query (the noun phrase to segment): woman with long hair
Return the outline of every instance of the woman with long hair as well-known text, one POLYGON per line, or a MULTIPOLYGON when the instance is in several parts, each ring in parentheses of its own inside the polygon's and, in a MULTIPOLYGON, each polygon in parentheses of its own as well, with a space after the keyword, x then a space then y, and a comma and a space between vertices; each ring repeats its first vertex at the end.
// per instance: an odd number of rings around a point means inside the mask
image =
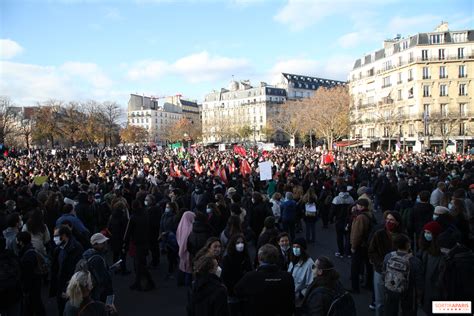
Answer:
POLYGON ((302 316, 319 316, 328 315, 328 312, 335 297, 345 292, 342 285, 339 281, 339 274, 336 270, 334 265, 328 257, 323 256, 317 259, 314 265, 313 271, 314 279, 312 283, 308 288, 307 292, 302 304, 301 313, 302 316))
POLYGON ((309 256, 307 252, 307 244, 304 238, 296 238, 293 242, 292 248, 292 252, 290 258, 290 262, 288 270, 292 275, 294 279, 295 283, 295 300, 297 305, 301 302, 306 293, 307 287, 311 284, 313 280, 313 276, 312 269, 314 262, 309 256))
POLYGON ((114 314, 116 314, 116 310, 114 305, 106 305, 99 301, 95 301, 89 296, 93 288, 92 278, 89 271, 79 271, 74 274, 69 282, 66 293, 68 300, 65 307, 63 316, 93 316, 99 315, 104 316, 114 314))
POLYGON ((180 221, 177 229, 176 236, 179 248, 178 255, 180 260, 179 261, 178 285, 187 285, 191 284, 192 266, 190 254, 187 248, 187 244, 188 238, 192 230, 195 213, 189 211, 185 211, 180 221))
POLYGON ((234 295, 234 287, 244 274, 252 270, 250 258, 247 245, 243 234, 236 234, 229 241, 226 252, 221 262, 222 272, 221 276, 224 283, 228 290, 229 299, 228 300, 231 315, 241 315, 242 311, 241 301, 234 295))
POLYGON ((30 232, 31 238, 31 242, 34 249, 45 258, 47 258, 47 251, 46 246, 50 240, 50 236, 49 231, 44 221, 43 212, 39 209, 35 209, 31 214, 28 219, 27 223, 23 226, 22 231, 30 232))
POLYGON ((314 187, 310 187, 306 193, 302 198, 299 204, 303 211, 304 216, 303 217, 305 223, 306 233, 306 240, 310 243, 315 243, 315 236, 317 216, 317 207, 316 203, 318 199, 314 189, 314 187))
POLYGON ((214 257, 219 263, 222 256, 222 245, 219 238, 215 237, 210 237, 206 242, 204 246, 198 251, 194 259, 194 261, 195 261, 199 258, 206 255, 209 256, 214 257))
POLYGON ((220 235, 220 239, 223 247, 227 246, 229 240, 233 235, 243 233, 243 231, 240 217, 235 215, 231 215, 233 216, 230 216, 227 222, 226 228, 224 229, 220 235))

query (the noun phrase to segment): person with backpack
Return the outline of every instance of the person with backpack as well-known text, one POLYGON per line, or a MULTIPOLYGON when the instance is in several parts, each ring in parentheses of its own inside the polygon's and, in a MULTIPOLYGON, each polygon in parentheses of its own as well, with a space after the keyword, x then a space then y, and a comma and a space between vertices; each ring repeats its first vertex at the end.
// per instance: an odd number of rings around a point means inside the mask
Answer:
POLYGON ((46 314, 45 308, 42 301, 41 294, 41 285, 42 275, 38 272, 39 265, 40 263, 38 259, 39 255, 33 247, 30 233, 26 232, 21 232, 17 234, 16 240, 19 251, 21 274, 21 281, 23 294, 22 307, 22 315, 25 316, 36 315, 41 316, 46 314))
POLYGON ((371 289, 372 277, 372 267, 369 262, 368 255, 368 240, 372 227, 375 226, 375 218, 368 208, 369 204, 366 199, 358 199, 355 204, 355 215, 352 223, 350 239, 351 241, 351 251, 352 255, 351 266, 351 274, 352 290, 355 294, 360 292, 359 277, 362 270, 362 266, 364 266, 367 274, 367 284, 371 289))
POLYGON ((84 252, 82 256, 87 270, 91 273, 94 287, 90 294, 93 300, 105 302, 107 296, 113 294, 113 290, 111 272, 106 260, 107 246, 107 241, 110 239, 99 233, 95 233, 90 239, 92 247, 84 252))
POLYGON ((289 192, 285 192, 285 201, 280 205, 283 230, 289 233, 291 239, 295 239, 295 235, 297 216, 297 204, 293 198, 293 193, 289 192))
POLYGON ((336 231, 336 235, 338 250, 335 254, 336 257, 342 258, 346 255, 351 257, 350 248, 350 237, 348 227, 349 214, 351 208, 354 203, 353 199, 347 191, 347 185, 341 185, 340 189, 340 193, 333 199, 332 204, 330 216, 329 217, 331 223, 335 216, 336 219, 335 225, 336 231))
POLYGON ((315 261, 313 272, 314 276, 314 280, 308 288, 300 310, 296 315, 305 316, 336 316, 340 315, 349 316, 356 316, 356 311, 354 301, 350 295, 343 287, 339 280, 340 276, 336 270, 334 265, 329 258, 322 256, 315 261))
POLYGON ((385 256, 383 266, 383 271, 385 291, 384 312, 384 316, 398 316, 400 310, 402 315, 416 315, 417 305, 421 297, 421 293, 423 289, 423 269, 421 261, 411 253, 409 237, 401 233, 393 239, 393 245, 396 250, 389 253, 385 256))
POLYGON ((368 251, 369 262, 373 265, 374 277, 373 276, 374 288, 374 304, 376 316, 383 316, 384 314, 383 310, 384 306, 384 293, 385 291, 382 272, 384 259, 387 254, 394 250, 393 245, 393 239, 402 232, 401 217, 398 212, 388 212, 385 219, 384 227, 377 230, 370 239, 368 251))

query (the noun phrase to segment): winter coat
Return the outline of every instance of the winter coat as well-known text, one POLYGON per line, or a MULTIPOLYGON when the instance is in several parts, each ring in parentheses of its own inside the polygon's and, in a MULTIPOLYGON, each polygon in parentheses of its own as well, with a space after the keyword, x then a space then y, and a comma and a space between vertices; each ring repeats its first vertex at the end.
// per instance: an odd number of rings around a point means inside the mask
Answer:
POLYGON ((86 227, 90 233, 96 231, 97 223, 97 219, 98 217, 96 213, 96 208, 91 205, 87 200, 87 196, 86 196, 84 201, 79 201, 79 205, 78 203, 74 208, 78 218, 79 218, 86 227))
POLYGON ((444 196, 444 192, 443 192, 438 188, 437 188, 431 193, 430 200, 430 204, 434 207, 439 206, 444 196))
POLYGON ((252 205, 249 211, 249 224, 253 231, 256 237, 257 236, 258 236, 261 232, 264 226, 264 222, 266 217, 272 215, 269 205, 265 202, 261 202, 259 203, 255 203, 250 204, 252 205))
POLYGON ((280 205, 282 222, 293 222, 296 220, 297 212, 297 205, 295 201, 293 200, 287 200, 280 205))
POLYGON ((431 204, 427 203, 415 203, 414 208, 413 206, 412 218, 411 222, 413 226, 413 230, 409 232, 411 238, 413 235, 414 232, 418 235, 421 231, 424 225, 432 220, 432 217, 434 212, 434 208, 431 204))
POLYGON ((245 250, 244 252, 235 252, 232 254, 225 254, 221 262, 222 273, 221 276, 224 284, 227 288, 229 296, 234 296, 234 287, 237 283, 244 275, 246 273, 252 270, 251 262, 248 254, 245 250))
POLYGON ((333 202, 332 200, 331 212, 329 217, 331 220, 335 217, 337 222, 346 221, 347 221, 350 213, 350 207, 354 204, 354 200, 353 199, 348 192, 340 192, 338 196, 334 197, 333 202))
POLYGON ((187 315, 192 316, 227 316, 229 313, 227 302, 227 290, 218 277, 214 274, 198 274, 192 285, 188 298, 187 315))
POLYGON ((372 224, 371 223, 373 216, 373 214, 367 210, 363 210, 360 214, 356 216, 352 223, 350 237, 351 246, 354 250, 360 247, 368 247, 368 240, 372 224))
POLYGON ((150 236, 151 240, 156 241, 159 235, 160 231, 161 221, 162 217, 162 213, 159 207, 157 206, 150 206, 146 211, 148 215, 150 228, 150 236))
POLYGON ((394 234, 387 233, 387 229, 383 228, 376 231, 369 243, 368 253, 369 259, 373 266, 376 272, 381 273, 383 268, 383 263, 385 256, 389 253, 394 250, 393 248, 392 241, 394 234))
POLYGON ((32 245, 30 243, 20 251, 20 256, 21 278, 22 288, 24 293, 33 293, 35 288, 39 290, 41 286, 41 276, 35 273, 35 271, 38 265, 38 261, 36 252, 32 245))
POLYGON ((91 235, 89 230, 84 224, 81 220, 81 219, 72 214, 68 213, 69 214, 64 214, 56 220, 56 227, 58 227, 63 224, 64 221, 68 220, 72 224, 73 228, 83 235, 87 236, 91 235))
POLYGON ((190 254, 194 257, 201 248, 204 247, 207 241, 212 235, 212 228, 206 223, 196 221, 193 223, 193 227, 187 241, 187 248, 190 254))
POLYGON ((52 267, 51 280, 50 295, 53 296, 57 295, 60 296, 61 294, 66 292, 67 285, 73 274, 74 274, 77 262, 81 259, 83 253, 83 249, 81 245, 72 237, 65 246, 64 248, 60 247, 56 247, 53 252, 52 267))
POLYGON ((432 309, 432 301, 437 300, 441 300, 440 287, 439 280, 439 276, 441 272, 441 266, 444 260, 444 256, 440 255, 438 256, 434 256, 430 254, 425 250, 421 255, 420 259, 421 259, 424 272, 424 286, 422 302, 422 307, 427 315, 431 315, 432 309))
POLYGON ((111 314, 106 311, 105 304, 97 301, 93 301, 89 298, 85 298, 78 308, 73 306, 69 300, 66 304, 64 311, 63 316, 78 316, 80 311, 80 316, 110 316, 111 314))
POLYGON ((338 282, 333 285, 326 284, 315 278, 315 280, 308 289, 304 300, 302 306, 302 316, 326 316, 333 301, 335 297, 344 293, 345 292, 343 286, 338 282))
POLYGON ((82 256, 87 262, 88 267, 93 277, 94 287, 91 293, 91 297, 95 300, 99 300, 104 301, 107 295, 113 294, 112 277, 108 266, 105 257, 105 253, 101 253, 92 248, 85 251, 82 256))
POLYGON ((126 238, 127 242, 132 240, 137 247, 141 247, 145 248, 149 247, 150 238, 149 219, 148 215, 142 210, 136 210, 134 214, 130 217, 130 221, 128 230, 126 238))
POLYGON ((312 270, 314 263, 313 259, 309 258, 304 262, 300 262, 300 261, 295 264, 291 261, 289 265, 288 270, 292 275, 295 283, 295 294, 297 298, 300 294, 303 296, 305 295, 307 288, 313 281, 314 276, 312 270))
POLYGON ((114 252, 122 251, 121 250, 123 246, 126 228, 128 223, 126 216, 123 212, 118 213, 114 213, 111 217, 108 224, 108 229, 111 234, 110 241, 111 250, 114 252))
POLYGON ((235 295, 240 298, 245 300, 244 315, 249 316, 260 315, 258 316, 272 315, 289 316, 293 314, 295 308, 294 293, 295 286, 293 278, 289 272, 281 271, 277 265, 261 265, 256 271, 252 271, 245 274, 241 280, 235 285, 234 290, 235 295))
POLYGON ((18 251, 16 241, 16 236, 18 233, 18 232, 17 228, 8 227, 8 228, 3 231, 3 237, 5 238, 6 244, 6 249, 11 251, 17 255, 18 255, 18 251))
POLYGON ((176 216, 173 212, 169 211, 171 212, 164 212, 161 218, 160 225, 160 230, 159 228, 160 233, 171 232, 176 233, 177 226, 176 223, 176 216))

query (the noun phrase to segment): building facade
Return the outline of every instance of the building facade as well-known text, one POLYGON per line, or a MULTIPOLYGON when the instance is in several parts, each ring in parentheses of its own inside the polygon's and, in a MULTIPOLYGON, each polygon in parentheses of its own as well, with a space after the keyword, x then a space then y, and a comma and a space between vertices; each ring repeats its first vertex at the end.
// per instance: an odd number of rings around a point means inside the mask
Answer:
POLYGON ((308 76, 295 74, 283 73, 280 76, 280 82, 275 86, 285 89, 287 92, 287 99, 292 100, 312 97, 317 89, 321 87, 329 88, 341 85, 345 85, 346 82, 335 80, 308 76))
POLYGON ((166 130, 178 122, 183 116, 183 110, 181 106, 167 102, 159 106, 158 99, 150 96, 131 94, 128 104, 128 124, 141 127, 148 131, 149 137, 146 141, 161 144, 165 143, 164 137, 166 130))
POLYGON ((472 141, 474 133, 473 117, 474 113, 473 103, 474 87, 474 30, 450 31, 447 23, 442 23, 433 32, 421 33, 404 38, 398 36, 394 39, 385 41, 382 49, 375 51, 356 60, 349 77, 349 86, 352 99, 350 119, 351 123, 351 138, 364 140, 364 147, 375 148, 379 146, 387 147, 389 143, 393 146, 398 142, 407 147, 419 146, 440 148, 447 141, 465 145, 472 141))
POLYGON ((202 122, 203 142, 207 144, 221 142, 234 142, 248 140, 261 141, 266 140, 266 132, 269 117, 271 116, 272 108, 286 101, 286 90, 281 88, 274 87, 262 82, 257 86, 252 86, 249 81, 232 81, 227 89, 223 88, 219 91, 214 91, 206 95, 202 108, 202 122))

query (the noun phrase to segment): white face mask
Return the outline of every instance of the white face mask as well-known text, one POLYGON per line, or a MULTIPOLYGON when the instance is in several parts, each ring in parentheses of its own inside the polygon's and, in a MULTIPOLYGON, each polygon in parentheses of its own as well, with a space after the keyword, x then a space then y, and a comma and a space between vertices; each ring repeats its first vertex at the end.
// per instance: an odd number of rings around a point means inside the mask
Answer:
POLYGON ((243 252, 244 248, 244 243, 237 243, 235 247, 237 252, 243 252))
POLYGON ((211 208, 207 208, 206 211, 207 215, 208 214, 212 213, 212 209, 211 208))
POLYGON ((172 210, 168 207, 166 209, 165 207, 165 212, 168 213, 172 210))
POLYGON ((222 270, 220 266, 218 266, 216 271, 215 273, 219 278, 221 276, 222 270))
POLYGON ((149 203, 146 199, 144 202, 145 207, 146 206, 150 205, 149 204, 149 203))
POLYGON ((54 236, 54 242, 58 247, 61 243, 60 236, 54 236))

